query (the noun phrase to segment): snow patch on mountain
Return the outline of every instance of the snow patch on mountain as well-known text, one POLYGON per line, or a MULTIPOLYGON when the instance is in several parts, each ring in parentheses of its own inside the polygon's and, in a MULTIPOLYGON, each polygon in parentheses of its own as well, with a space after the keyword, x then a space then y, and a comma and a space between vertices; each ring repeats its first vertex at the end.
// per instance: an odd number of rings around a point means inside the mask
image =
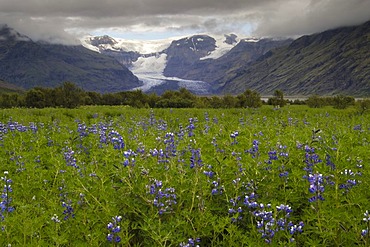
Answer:
POLYGON ((232 49, 240 40, 236 35, 225 35, 223 36, 214 36, 214 37, 216 41, 216 46, 215 50, 208 54, 208 55, 201 58, 199 59, 201 60, 212 59, 216 59, 224 55, 232 49), (233 38, 230 42, 228 38, 231 36, 233 38))
POLYGON ((99 52, 102 50, 106 50, 130 52, 136 52, 140 54, 151 54, 161 52, 169 47, 174 38, 163 39, 157 40, 131 40, 119 38, 110 38, 112 42, 101 43, 97 45, 94 45, 93 42, 102 37, 107 38, 107 36, 98 37, 92 36, 86 36, 81 39, 82 45, 89 49, 99 52))
POLYGON ((117 43, 111 48, 114 50, 132 51, 137 52, 141 54, 149 54, 161 52, 167 48, 168 48, 172 41, 172 39, 154 40, 132 40, 120 39, 116 39, 117 43))
POLYGON ((86 36, 81 39, 80 39, 82 46, 84 46, 86 48, 96 52, 100 53, 100 51, 99 47, 95 46, 91 44, 91 39, 95 37, 93 36, 86 36))
POLYGON ((161 54, 156 54, 155 56, 143 57, 139 57, 137 61, 133 62, 132 67, 128 68, 135 74, 146 73, 153 73, 162 75, 164 70, 166 66, 167 60, 166 61, 167 56, 168 55, 163 53, 161 54))

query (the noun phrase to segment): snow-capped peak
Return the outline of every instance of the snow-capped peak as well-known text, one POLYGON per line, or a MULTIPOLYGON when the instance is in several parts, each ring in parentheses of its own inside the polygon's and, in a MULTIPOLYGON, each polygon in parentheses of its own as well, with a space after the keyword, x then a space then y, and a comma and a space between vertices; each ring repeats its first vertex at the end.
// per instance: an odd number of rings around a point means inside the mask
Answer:
POLYGON ((216 41, 216 49, 206 56, 205 56, 199 59, 201 60, 210 59, 216 59, 224 55, 234 47, 240 40, 237 35, 233 34, 229 34, 231 35, 227 35, 221 36, 222 35, 216 36, 214 36, 214 37, 216 41))
POLYGON ((95 37, 93 36, 84 36, 81 41, 84 46, 95 51, 106 50, 118 51, 131 52, 136 52, 143 55, 148 54, 159 53, 168 48, 173 40, 173 38, 164 39, 158 40, 132 40, 117 38, 111 38, 108 36, 95 37))

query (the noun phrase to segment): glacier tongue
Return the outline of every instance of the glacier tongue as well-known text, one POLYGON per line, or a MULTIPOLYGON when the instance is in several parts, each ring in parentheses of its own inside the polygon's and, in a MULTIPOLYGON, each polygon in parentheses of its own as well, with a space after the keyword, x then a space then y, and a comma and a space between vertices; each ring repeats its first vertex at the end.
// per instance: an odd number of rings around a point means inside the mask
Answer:
POLYGON ((177 90, 181 88, 185 88, 195 94, 200 95, 208 95, 212 94, 211 90, 211 86, 209 83, 201 81, 187 80, 175 77, 166 77, 160 74, 155 73, 151 73, 145 72, 147 73, 139 73, 135 74, 143 84, 143 85, 132 90, 141 90, 144 92, 155 92, 159 94, 163 93, 167 90, 177 90))

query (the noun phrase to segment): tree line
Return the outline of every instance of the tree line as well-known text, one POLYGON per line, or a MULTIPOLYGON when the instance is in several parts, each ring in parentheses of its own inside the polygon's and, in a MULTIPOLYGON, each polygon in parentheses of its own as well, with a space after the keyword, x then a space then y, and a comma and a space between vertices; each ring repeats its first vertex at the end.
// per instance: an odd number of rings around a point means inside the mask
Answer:
MULTIPOLYGON (((324 97, 316 95, 311 96, 306 100, 297 100, 291 101, 284 98, 284 93, 280 90, 276 90, 273 96, 265 102, 261 100, 261 96, 257 91, 248 90, 236 96, 231 95, 217 96, 196 96, 184 87, 177 91, 167 91, 160 95, 153 93, 146 94, 140 90, 101 94, 96 92, 85 91, 78 87, 73 82, 65 82, 61 86, 54 88, 35 87, 22 94, 18 93, 6 93, 0 94, 0 108, 23 107, 35 108, 56 107, 74 108, 84 105, 125 105, 138 108, 247 108, 256 108, 260 107, 264 104, 268 104, 277 107, 282 107, 288 104, 306 104, 311 107, 316 108, 327 106, 333 106, 334 108, 343 109, 355 104, 355 99, 350 96, 339 95, 332 97, 324 97)), ((370 109, 370 100, 364 100, 360 102, 363 111, 370 109)))
POLYGON ((12 93, 5 93, 0 95, 0 108, 23 107, 38 108, 55 107, 75 108, 84 105, 126 105, 138 108, 191 108, 195 107, 200 108, 224 108, 247 107, 252 107, 256 108, 262 106, 262 102, 260 94, 254 91, 248 90, 241 94, 236 96, 227 95, 222 97, 218 96, 204 97, 195 95, 183 87, 178 91, 166 91, 160 96, 154 93, 147 94, 139 90, 129 91, 125 91, 114 93, 107 93, 103 94, 95 92, 85 91, 78 87, 74 83, 68 82, 64 82, 61 86, 54 88, 35 87, 22 94, 12 93))

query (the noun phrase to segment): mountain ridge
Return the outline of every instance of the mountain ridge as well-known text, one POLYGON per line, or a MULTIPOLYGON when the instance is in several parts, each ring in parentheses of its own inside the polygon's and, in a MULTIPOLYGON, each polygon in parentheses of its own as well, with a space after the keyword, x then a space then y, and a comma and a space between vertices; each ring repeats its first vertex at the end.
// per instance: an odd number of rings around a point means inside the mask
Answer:
POLYGON ((145 81, 156 80, 145 89, 161 85, 160 89, 185 87, 197 90, 197 83, 202 84, 199 90, 220 94, 239 94, 248 89, 255 90, 263 95, 272 95, 275 90, 281 90, 287 95, 309 95, 316 94, 323 95, 346 94, 357 96, 370 96, 370 21, 360 25, 333 29, 318 33, 302 36, 296 39, 243 39, 234 34, 215 37, 205 34, 200 34, 173 40, 151 41, 148 45, 117 39, 107 36, 89 37, 82 46, 65 46, 33 41, 27 37, 6 26, 0 27, 0 78, 20 88, 28 89, 36 86, 49 87, 59 86, 63 81, 70 81, 85 90, 104 93, 138 89, 145 81))
POLYGON ((3 26, 0 30, 0 78, 17 86, 28 89, 38 86, 47 87, 55 87, 66 81, 74 82, 78 86, 85 90, 103 92, 116 92, 130 89, 141 85, 137 77, 132 74, 128 69, 111 57, 100 54, 90 50, 82 46, 66 46, 33 41, 27 37, 19 34, 15 31, 7 26, 3 26))
MULTIPOLYGON (((229 93, 234 94, 240 93, 247 89, 255 90, 264 95, 272 95, 275 90, 281 90, 290 95, 305 95, 318 94, 322 95, 349 94, 356 96, 363 96, 370 95, 369 86, 370 75, 369 60, 370 43, 369 26, 370 21, 360 25, 343 27, 333 29, 318 33, 302 36, 296 39, 275 40, 269 39, 246 40, 242 38, 221 56, 211 58, 210 54, 215 52, 217 45, 212 37, 197 35, 174 40, 168 48, 154 54, 146 54, 146 57, 157 56, 157 62, 164 65, 154 67, 162 68, 161 77, 174 77, 189 80, 209 82, 212 86, 212 91, 221 94, 229 93), (192 41, 199 39, 207 43, 203 45, 204 49, 197 52, 192 41)), ((146 65, 143 62, 144 56, 136 52, 136 60, 140 58, 140 63, 131 62, 133 69, 142 73, 146 71, 137 66, 146 65)), ((151 64, 155 64, 155 59, 151 58, 151 64)))
POLYGON ((236 93, 248 89, 256 90, 265 94, 271 94, 276 90, 281 90, 290 95, 307 95, 316 94, 323 95, 346 94, 357 96, 370 96, 370 22, 370 21, 361 25, 334 29, 311 35, 305 35, 295 40, 288 46, 278 48, 261 57, 252 65, 248 64, 234 69, 218 81, 225 84, 220 91, 224 93, 236 93))

